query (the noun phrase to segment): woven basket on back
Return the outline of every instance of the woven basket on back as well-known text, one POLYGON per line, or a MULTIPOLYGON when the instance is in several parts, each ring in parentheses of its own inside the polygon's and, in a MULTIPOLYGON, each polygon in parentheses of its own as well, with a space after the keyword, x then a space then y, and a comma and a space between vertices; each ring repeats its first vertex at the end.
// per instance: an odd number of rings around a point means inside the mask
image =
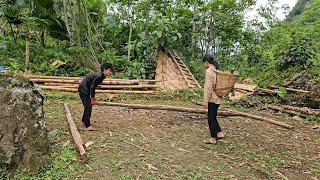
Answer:
POLYGON ((217 70, 215 70, 216 74, 216 84, 214 88, 217 95, 220 96, 226 96, 230 94, 233 89, 237 78, 237 75, 229 72, 225 72, 217 70))

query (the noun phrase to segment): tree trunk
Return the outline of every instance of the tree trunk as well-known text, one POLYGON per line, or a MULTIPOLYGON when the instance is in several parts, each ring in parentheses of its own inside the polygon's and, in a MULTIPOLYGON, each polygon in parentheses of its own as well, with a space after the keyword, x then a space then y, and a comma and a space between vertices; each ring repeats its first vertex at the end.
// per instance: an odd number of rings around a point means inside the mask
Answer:
POLYGON ((29 68, 30 60, 30 45, 29 32, 26 33, 25 46, 25 70, 26 72, 29 68))
POLYGON ((73 37, 70 27, 68 17, 68 13, 67 9, 68 5, 67 0, 63 0, 63 5, 64 19, 66 26, 66 27, 68 34, 70 42, 70 44, 73 44, 74 43, 73 38, 73 37))
POLYGON ((9 23, 11 32, 14 39, 15 44, 17 39, 16 38, 16 37, 15 33, 13 29, 13 27, 11 23, 9 23))
POLYGON ((94 60, 93 62, 96 69, 100 69, 99 68, 100 63, 98 61, 96 57, 95 51, 94 51, 92 43, 93 43, 93 41, 91 29, 91 25, 88 12, 87 11, 87 7, 86 2, 87 1, 83 0, 83 3, 81 4, 79 4, 80 11, 82 10, 84 16, 86 21, 87 31, 87 40, 89 48, 92 54, 94 60))
POLYGON ((42 48, 43 47, 47 46, 45 44, 45 31, 43 30, 40 31, 40 36, 42 48))
POLYGON ((131 54, 130 56, 131 49, 130 45, 131 47, 131 42, 132 30, 132 26, 130 22, 130 29, 128 43, 128 61, 130 61, 131 56, 130 58, 131 54))
POLYGON ((196 24, 195 26, 196 12, 196 4, 195 2, 193 6, 193 10, 192 25, 192 60, 194 60, 195 56, 195 46, 196 48, 195 44, 196 40, 195 39, 195 32, 196 24))
POLYGON ((128 42, 128 61, 130 61, 131 55, 130 56, 131 50, 131 46, 130 48, 131 44, 131 40, 133 28, 133 13, 132 6, 130 9, 132 10, 131 15, 132 17, 130 19, 130 23, 129 24, 130 28, 128 42))

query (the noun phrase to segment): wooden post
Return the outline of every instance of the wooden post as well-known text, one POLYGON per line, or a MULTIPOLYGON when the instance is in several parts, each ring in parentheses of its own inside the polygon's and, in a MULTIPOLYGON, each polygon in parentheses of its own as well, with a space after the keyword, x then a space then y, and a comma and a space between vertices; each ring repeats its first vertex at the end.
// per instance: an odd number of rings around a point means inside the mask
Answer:
POLYGON ((77 128, 75 123, 74 122, 70 111, 67 105, 68 104, 64 104, 66 116, 67 120, 69 124, 70 130, 71 133, 76 146, 77 146, 78 149, 82 160, 84 160, 86 163, 89 159, 89 158, 86 153, 85 148, 86 146, 80 135, 80 134, 77 128))

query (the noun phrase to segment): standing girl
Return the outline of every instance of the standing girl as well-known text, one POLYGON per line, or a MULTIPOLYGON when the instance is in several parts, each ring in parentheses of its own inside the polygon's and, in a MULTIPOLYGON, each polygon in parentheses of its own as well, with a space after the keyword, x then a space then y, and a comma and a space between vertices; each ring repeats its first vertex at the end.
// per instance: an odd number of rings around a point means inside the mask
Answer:
POLYGON ((208 54, 203 57, 204 66, 206 69, 205 79, 204 92, 204 105, 208 110, 208 121, 211 138, 209 139, 209 143, 211 144, 215 144, 217 140, 217 139, 224 138, 224 135, 219 124, 217 120, 217 113, 219 106, 222 102, 222 97, 217 95, 217 94, 214 90, 214 88, 217 82, 216 81, 216 74, 215 70, 220 68, 218 64, 211 55, 208 54))

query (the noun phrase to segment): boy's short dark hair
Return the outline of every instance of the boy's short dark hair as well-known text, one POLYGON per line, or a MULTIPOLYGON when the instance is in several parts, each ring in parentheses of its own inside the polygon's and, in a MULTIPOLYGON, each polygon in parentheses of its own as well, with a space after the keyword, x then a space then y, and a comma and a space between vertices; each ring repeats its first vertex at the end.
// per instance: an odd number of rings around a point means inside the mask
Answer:
POLYGON ((115 70, 114 67, 111 63, 106 63, 108 62, 104 63, 100 66, 101 73, 102 72, 105 70, 106 70, 110 69, 114 74, 115 70))
POLYGON ((207 61, 209 63, 215 66, 216 69, 219 70, 219 64, 218 63, 212 55, 208 54, 206 54, 203 58, 203 62, 207 61))

